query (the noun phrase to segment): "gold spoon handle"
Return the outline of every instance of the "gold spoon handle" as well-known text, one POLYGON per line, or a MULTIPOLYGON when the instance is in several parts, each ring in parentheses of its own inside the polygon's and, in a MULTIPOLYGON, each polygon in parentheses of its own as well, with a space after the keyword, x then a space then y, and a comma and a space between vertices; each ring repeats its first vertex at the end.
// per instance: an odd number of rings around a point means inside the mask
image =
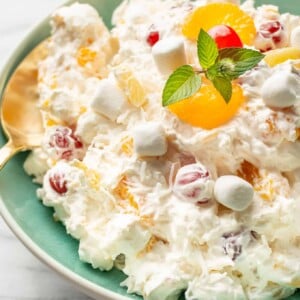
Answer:
POLYGON ((0 170, 2 169, 9 160, 11 158, 18 152, 21 150, 16 147, 15 147, 11 141, 8 141, 0 150, 0 170))

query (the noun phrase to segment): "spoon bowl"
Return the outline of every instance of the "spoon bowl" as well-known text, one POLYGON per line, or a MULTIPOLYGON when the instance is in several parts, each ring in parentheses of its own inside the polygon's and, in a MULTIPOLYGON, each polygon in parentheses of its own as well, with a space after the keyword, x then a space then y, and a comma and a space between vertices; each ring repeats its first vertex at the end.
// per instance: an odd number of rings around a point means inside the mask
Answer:
POLYGON ((22 61, 15 71, 10 80, 3 95, 1 111, 1 125, 8 139, 7 143, 0 151, 0 169, 4 166, 7 161, 15 154, 20 151, 30 150, 36 147, 40 146, 44 131, 42 117, 37 105, 38 97, 37 89, 38 79, 38 62, 46 56, 46 50, 43 42, 41 43, 22 61))

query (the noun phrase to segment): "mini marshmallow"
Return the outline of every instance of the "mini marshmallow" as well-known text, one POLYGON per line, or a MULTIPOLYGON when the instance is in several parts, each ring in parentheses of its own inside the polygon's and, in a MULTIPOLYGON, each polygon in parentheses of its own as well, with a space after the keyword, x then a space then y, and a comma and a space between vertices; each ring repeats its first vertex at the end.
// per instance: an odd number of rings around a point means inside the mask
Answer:
POLYGON ((291 33, 290 42, 291 46, 293 47, 300 48, 300 26, 299 26, 295 28, 294 28, 291 33))
POLYGON ((132 134, 134 141, 134 148, 136 153, 140 156, 160 156, 164 155, 167 151, 167 142, 166 135, 163 128, 160 123, 153 122, 149 122, 140 125, 133 130, 132 134))
POLYGON ((174 70, 183 65, 186 64, 186 57, 183 39, 178 37, 172 37, 164 39, 159 41, 153 46, 152 50, 152 54, 157 67, 163 75, 168 75, 174 71, 174 70))
POLYGON ((217 179, 215 183, 214 190, 214 194, 216 201, 225 206, 235 211, 242 211, 246 209, 251 203, 253 199, 254 194, 254 190, 251 184, 241 178, 237 176, 231 175, 225 175, 227 176, 222 176, 217 179))
POLYGON ((297 77, 297 75, 290 72, 278 72, 273 75, 266 80, 262 87, 261 93, 264 101, 268 106, 273 107, 281 108, 288 107, 294 105, 298 98, 297 95, 300 91, 299 85, 300 81, 297 77))
POLYGON ((100 82, 94 98, 91 103, 92 109, 96 112, 103 115, 113 121, 115 121, 121 113, 125 110, 127 101, 126 96, 118 86, 113 77, 101 80, 100 82))

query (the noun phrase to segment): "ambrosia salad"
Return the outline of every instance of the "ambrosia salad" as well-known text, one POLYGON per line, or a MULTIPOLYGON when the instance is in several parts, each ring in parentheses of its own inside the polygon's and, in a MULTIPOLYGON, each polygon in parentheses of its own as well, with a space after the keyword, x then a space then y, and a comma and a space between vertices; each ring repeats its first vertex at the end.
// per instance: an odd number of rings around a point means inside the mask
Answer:
MULTIPOLYGON (((300 75, 300 17, 289 14, 280 14, 276 6, 266 5, 256 8, 251 0, 240 4, 238 0, 217 1, 207 0, 126 0, 116 9, 113 16, 114 28, 109 32, 93 6, 78 3, 58 9, 52 16, 52 35, 47 44, 48 56, 39 65, 39 103, 45 126, 45 134, 42 146, 31 153, 25 163, 25 170, 43 185, 37 192, 43 204, 54 208, 55 218, 64 224, 68 233, 80 241, 79 252, 80 259, 101 270, 120 269, 128 276, 122 284, 131 293, 138 293, 148 300, 176 300, 183 292, 187 300, 283 299, 294 293, 300 285, 300 75), (235 77, 215 77, 211 70, 204 74, 206 61, 198 59, 199 51, 210 55, 210 48, 196 41, 200 31, 223 55, 227 48, 248 50, 262 57, 248 71, 235 77), (176 99, 176 91, 168 99, 169 103, 162 105, 162 96, 177 68, 189 74, 198 88, 193 94, 187 82, 181 90, 187 99, 176 99)), ((235 70, 233 56, 225 59, 224 70, 235 70)))

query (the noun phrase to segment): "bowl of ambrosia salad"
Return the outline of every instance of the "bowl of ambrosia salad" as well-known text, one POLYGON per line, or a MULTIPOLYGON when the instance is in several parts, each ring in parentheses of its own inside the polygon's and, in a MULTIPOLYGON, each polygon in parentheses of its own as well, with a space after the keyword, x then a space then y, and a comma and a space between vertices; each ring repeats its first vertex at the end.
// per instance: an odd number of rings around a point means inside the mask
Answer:
MULTIPOLYGON (((30 197, 14 204, 15 213, 10 213, 13 204, 6 204, 4 216, 20 237, 37 255, 94 297, 104 295, 116 299, 140 299, 137 294, 146 300, 175 300, 180 298, 188 300, 250 300, 285 299, 294 294, 300 285, 300 18, 292 13, 282 13, 276 5, 234 0, 222 1, 200 0, 128 0, 117 5, 112 16, 113 29, 109 30, 100 16, 105 13, 86 3, 74 3, 57 9, 51 16, 51 35, 46 44, 46 57, 37 64, 39 107, 43 117, 45 132, 41 147, 31 152, 24 162, 24 169, 38 186, 32 185, 30 197), (34 200, 33 191, 41 201, 34 200)), ((19 196, 31 179, 19 170, 16 176, 27 178, 26 184, 20 180, 19 196)), ((292 9, 296 1, 287 1, 292 9)))

